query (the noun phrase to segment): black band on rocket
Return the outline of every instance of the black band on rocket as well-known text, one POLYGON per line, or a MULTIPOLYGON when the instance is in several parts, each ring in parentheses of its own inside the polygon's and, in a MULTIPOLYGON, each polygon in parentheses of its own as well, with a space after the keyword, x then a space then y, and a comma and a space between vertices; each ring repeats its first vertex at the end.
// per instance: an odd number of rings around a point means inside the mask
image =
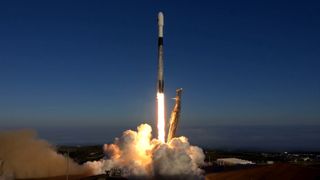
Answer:
POLYGON ((163 37, 158 37, 158 46, 163 45, 163 37))

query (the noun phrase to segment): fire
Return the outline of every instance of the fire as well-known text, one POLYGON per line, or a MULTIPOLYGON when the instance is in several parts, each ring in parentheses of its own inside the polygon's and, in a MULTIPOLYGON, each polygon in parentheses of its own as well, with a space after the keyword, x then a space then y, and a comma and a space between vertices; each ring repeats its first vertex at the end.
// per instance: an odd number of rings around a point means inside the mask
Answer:
POLYGON ((172 177, 180 176, 176 179, 201 179, 203 172, 199 167, 203 165, 205 156, 202 150, 198 147, 190 145, 187 138, 182 136, 180 137, 174 137, 170 142, 164 143, 156 138, 152 138, 152 129, 150 125, 146 124, 141 124, 137 129, 137 131, 133 130, 126 130, 120 137, 115 139, 114 144, 104 144, 104 151, 107 156, 99 161, 89 162, 85 163, 85 167, 91 168, 94 174, 102 174, 114 168, 119 168, 123 170, 123 176, 128 177, 141 177, 141 179, 158 179, 157 176, 161 176, 163 180, 165 176, 172 177), (199 178, 194 177, 199 175, 199 178))
POLYGON ((162 142, 164 143, 165 141, 165 110, 164 95, 163 93, 159 93, 158 91, 157 95, 158 111, 158 119, 157 123, 158 133, 158 139, 162 142))
POLYGON ((144 125, 140 125, 137 130, 138 130, 137 137, 137 141, 136 146, 137 146, 136 148, 140 156, 145 156, 146 152, 150 150, 151 150, 150 139, 152 138, 151 135, 151 131, 152 131, 150 126, 144 125))

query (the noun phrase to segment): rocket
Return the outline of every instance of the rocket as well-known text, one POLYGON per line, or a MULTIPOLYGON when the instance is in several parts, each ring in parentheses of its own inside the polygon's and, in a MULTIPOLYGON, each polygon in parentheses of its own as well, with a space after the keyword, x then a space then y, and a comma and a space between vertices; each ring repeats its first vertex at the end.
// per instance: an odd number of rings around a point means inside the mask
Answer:
POLYGON ((157 91, 158 93, 162 93, 164 92, 164 88, 163 65, 163 34, 164 20, 164 16, 162 12, 159 12, 158 15, 158 68, 157 91))

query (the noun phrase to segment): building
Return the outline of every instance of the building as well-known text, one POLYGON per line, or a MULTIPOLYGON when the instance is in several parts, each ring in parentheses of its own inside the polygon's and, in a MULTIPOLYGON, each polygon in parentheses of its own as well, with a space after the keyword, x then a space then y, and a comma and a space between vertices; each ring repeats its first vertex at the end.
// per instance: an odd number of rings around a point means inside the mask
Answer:
POLYGON ((217 164, 221 166, 225 166, 240 165, 251 165, 255 164, 254 162, 250 161, 237 158, 220 158, 216 160, 217 164))

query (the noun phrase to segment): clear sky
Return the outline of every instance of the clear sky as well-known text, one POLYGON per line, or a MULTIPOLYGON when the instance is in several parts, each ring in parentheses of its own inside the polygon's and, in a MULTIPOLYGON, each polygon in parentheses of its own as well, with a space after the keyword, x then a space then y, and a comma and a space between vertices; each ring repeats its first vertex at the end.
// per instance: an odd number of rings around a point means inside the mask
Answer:
POLYGON ((135 126, 142 122, 153 123, 155 114, 156 75, 157 63, 157 13, 160 9, 165 15, 164 51, 165 55, 165 91, 168 108, 172 108, 176 88, 183 87, 181 126, 246 125, 320 125, 320 5, 319 1, 221 1, 174 1, 170 0, 126 1, 56 1, 8 1, 0 1, 0 121, 2 127, 75 126, 135 126))

